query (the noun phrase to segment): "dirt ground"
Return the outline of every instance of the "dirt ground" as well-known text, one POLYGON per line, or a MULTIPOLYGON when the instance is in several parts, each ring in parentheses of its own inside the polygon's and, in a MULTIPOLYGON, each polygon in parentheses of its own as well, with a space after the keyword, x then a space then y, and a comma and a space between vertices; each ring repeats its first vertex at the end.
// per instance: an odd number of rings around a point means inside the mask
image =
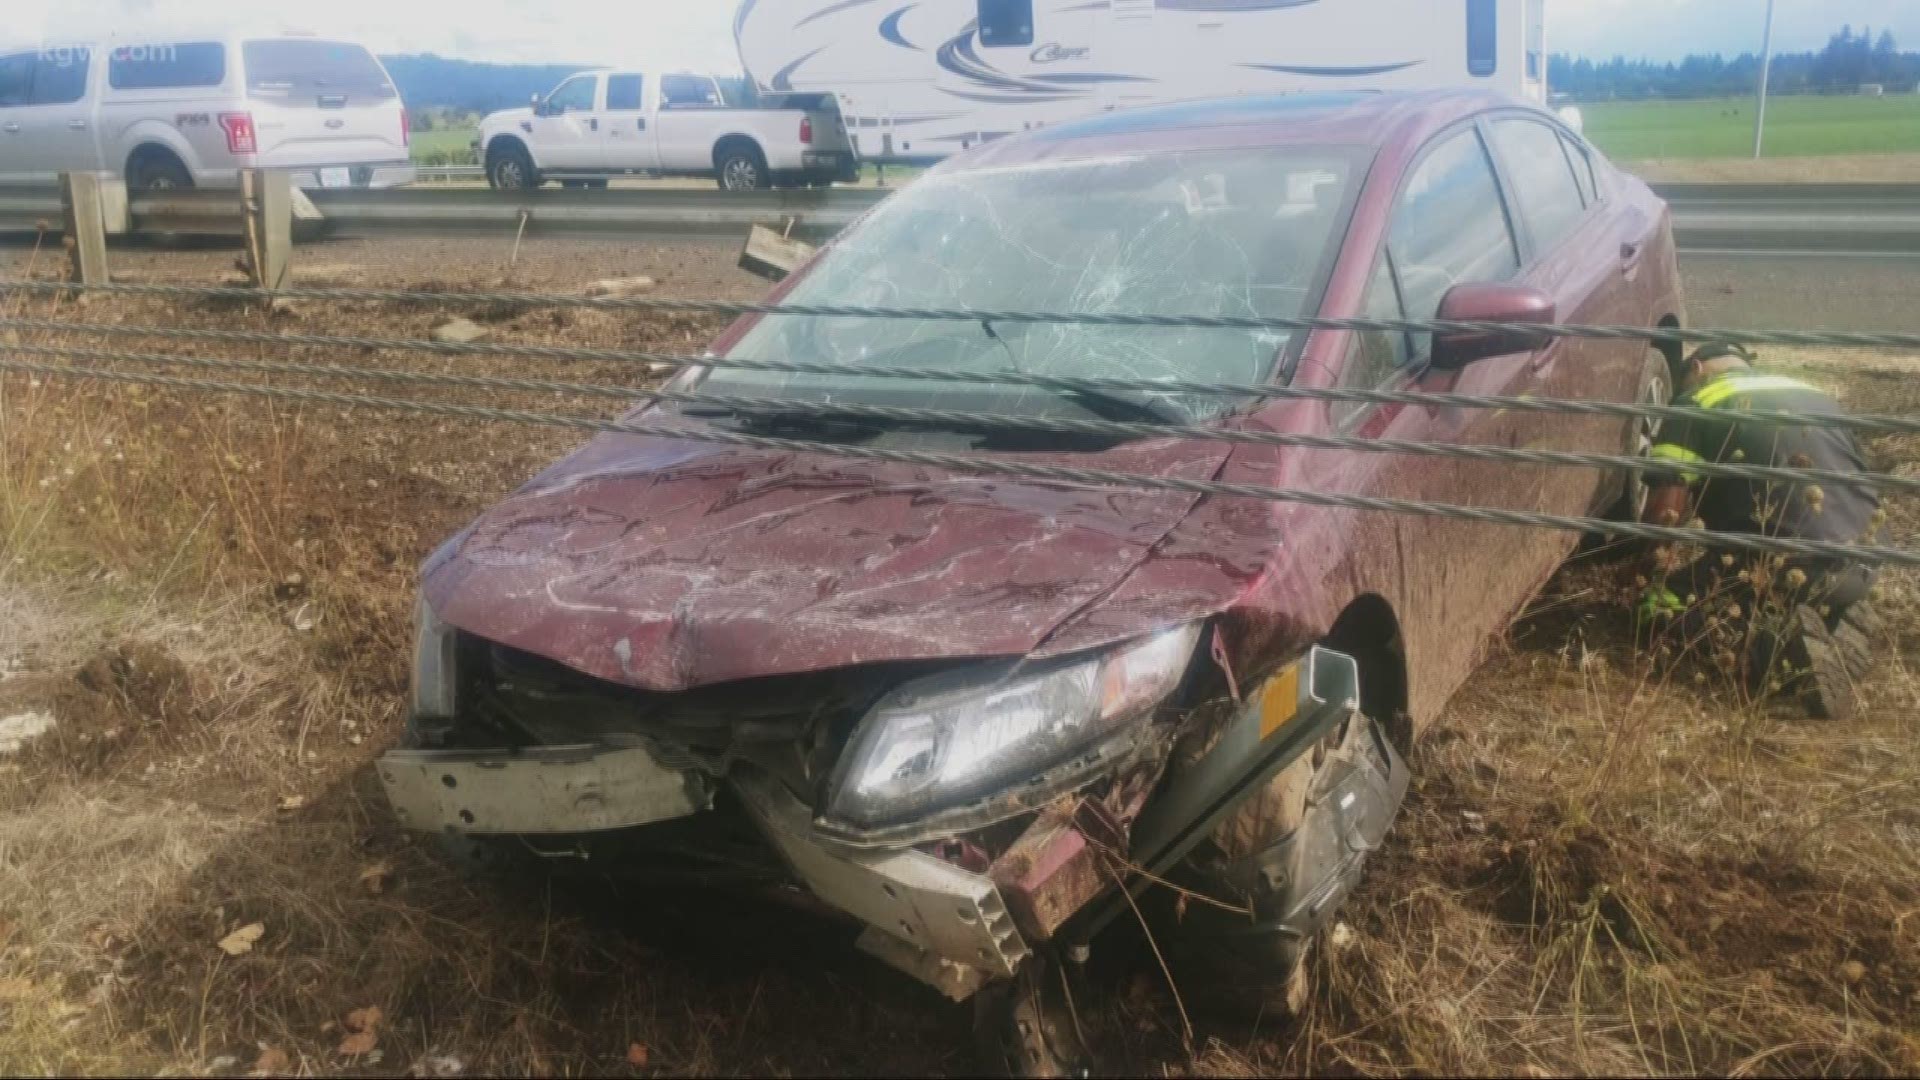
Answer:
MULTIPOLYGON (((969 1014, 851 951, 852 931, 795 903, 556 880, 474 882, 393 824, 369 765, 399 734, 415 565, 435 544, 578 440, 561 432, 17 377, 0 377, 0 733, 52 726, 0 760, 0 1072, 343 1075, 963 1074, 973 1071, 969 1014)), ((1084 1014, 1113 1073, 1248 1076, 1283 1071, 1346 1075, 1636 1073, 1902 1075, 1920 1070, 1919 577, 1890 572, 1879 587, 1888 630, 1855 720, 1819 725, 1774 702, 1744 703, 1707 664, 1653 664, 1636 645, 1620 598, 1631 591, 1632 563, 1592 559, 1564 571, 1414 754, 1415 790, 1392 837, 1316 961, 1315 1000, 1298 1025, 1195 1013, 1187 1041, 1181 1004, 1134 934, 1101 946, 1084 1014)), ((224 303, 0 298, 0 316, 420 338, 448 317, 428 308, 302 302, 279 314, 224 303)), ((552 243, 523 250, 512 284, 559 292, 623 272, 655 275, 664 294, 750 297, 762 287, 707 249, 552 243)), ((449 241, 302 249, 310 281, 456 289, 505 281, 504 245, 449 241)), ((549 309, 478 312, 497 340, 692 350, 717 330, 717 320, 549 309)), ((643 384, 649 376, 621 365, 191 345, 178 351, 643 384)), ((1871 412, 1920 412, 1914 356, 1802 354, 1795 364, 1871 412)), ((114 264, 140 280, 218 281, 232 252, 126 253, 114 264)), ((608 402, 434 390, 433 397, 607 415, 608 402)), ((1920 473, 1920 438, 1875 441, 1878 468, 1920 473)), ((1909 500, 1891 505, 1888 542, 1920 547, 1920 520, 1909 500)))

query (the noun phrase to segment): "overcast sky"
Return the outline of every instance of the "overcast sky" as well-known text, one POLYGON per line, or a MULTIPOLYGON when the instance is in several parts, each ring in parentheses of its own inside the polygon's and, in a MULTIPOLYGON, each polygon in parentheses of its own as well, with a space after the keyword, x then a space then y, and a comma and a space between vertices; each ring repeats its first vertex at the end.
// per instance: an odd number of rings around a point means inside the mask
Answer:
MULTIPOLYGON (((737 71, 730 26, 734 0, 395 0, 0 0, 0 41, 35 41, 88 36, 102 29, 157 24, 221 25, 237 17, 358 37, 382 52, 431 52, 470 59, 570 63, 636 63, 737 71)), ((1766 0, 1548 0, 1551 49, 1604 58, 1616 54, 1671 59, 1696 51, 1758 51, 1766 0)), ((1816 48, 1842 23, 1892 29, 1906 48, 1920 48, 1920 0, 1778 0, 1777 41, 1786 50, 1816 48)))

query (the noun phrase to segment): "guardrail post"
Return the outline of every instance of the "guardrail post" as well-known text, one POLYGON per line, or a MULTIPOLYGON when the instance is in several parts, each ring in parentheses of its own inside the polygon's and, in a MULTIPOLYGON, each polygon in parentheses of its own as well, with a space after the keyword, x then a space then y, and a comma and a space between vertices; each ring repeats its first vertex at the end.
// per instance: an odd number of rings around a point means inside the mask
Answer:
POLYGON ((61 191, 66 239, 70 263, 68 280, 87 285, 106 284, 110 279, 107 261, 105 220, 102 207, 99 177, 94 173, 72 172, 61 174, 61 191))
POLYGON ((250 269, 256 285, 267 290, 285 287, 288 281, 292 243, 292 187, 290 174, 284 171, 248 169, 241 172, 243 210, 250 269))

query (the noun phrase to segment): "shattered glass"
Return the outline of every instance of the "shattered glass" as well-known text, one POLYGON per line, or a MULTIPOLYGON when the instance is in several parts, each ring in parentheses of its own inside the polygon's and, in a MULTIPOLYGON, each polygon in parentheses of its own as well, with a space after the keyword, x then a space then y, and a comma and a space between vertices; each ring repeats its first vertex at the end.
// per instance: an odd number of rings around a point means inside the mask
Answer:
MULTIPOLYGON (((1284 318, 1301 316, 1320 292, 1365 162, 1347 148, 1265 148, 1117 156, 925 175, 841 238, 785 300, 797 304, 1284 318)), ((729 351, 735 357, 1129 378, 1265 382, 1289 342, 1288 332, 933 320, 768 316, 729 351)), ((1086 416, 1087 401, 1039 387, 978 388, 943 382, 720 370, 701 386, 710 393, 982 410, 1024 416, 1086 416)), ((1231 406, 1218 398, 1132 391, 1143 411, 1200 420, 1231 406)))

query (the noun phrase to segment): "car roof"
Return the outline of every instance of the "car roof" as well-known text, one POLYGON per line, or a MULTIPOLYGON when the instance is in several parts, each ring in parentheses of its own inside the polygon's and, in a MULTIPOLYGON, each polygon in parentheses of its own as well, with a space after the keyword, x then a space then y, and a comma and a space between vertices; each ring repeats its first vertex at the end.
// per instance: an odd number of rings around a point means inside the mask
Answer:
POLYGON ((1248 146, 1311 143, 1382 147, 1398 141, 1418 141, 1462 119, 1493 109, 1538 107, 1498 93, 1470 90, 1298 93, 1202 99, 1107 112, 996 140, 953 160, 956 170, 1129 151, 1144 152, 1214 146, 1248 146))

